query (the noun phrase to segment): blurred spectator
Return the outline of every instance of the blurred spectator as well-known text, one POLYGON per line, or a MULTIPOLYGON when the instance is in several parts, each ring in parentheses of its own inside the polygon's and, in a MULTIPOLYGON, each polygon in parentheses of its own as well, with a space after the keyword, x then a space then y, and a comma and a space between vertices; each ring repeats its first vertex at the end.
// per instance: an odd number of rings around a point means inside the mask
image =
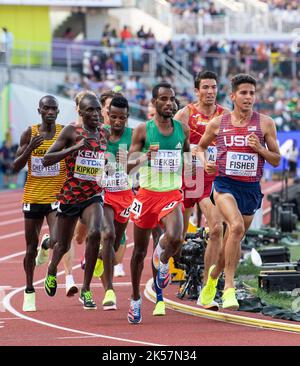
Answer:
POLYGON ((120 38, 123 40, 131 39, 132 38, 132 34, 126 25, 125 25, 122 30, 120 34, 120 38))
POLYGON ((63 34, 63 38, 66 39, 73 40, 75 37, 75 33, 73 32, 71 27, 68 27, 63 34))
POLYGON ((6 64, 9 65, 11 64, 11 54, 12 54, 14 38, 12 33, 5 27, 2 27, 2 31, 0 41, 0 52, 1 50, 0 55, 2 54, 3 59, 0 61, 2 61, 6 64))
POLYGON ((12 168, 12 164, 15 158, 16 153, 18 146, 19 145, 12 145, 12 143, 8 140, 4 140, 3 143, 2 147, 0 149, 0 163, 1 171, 3 175, 3 184, 4 188, 9 188, 13 189, 16 188, 17 182, 17 174, 14 173, 12 168))
POLYGON ((145 33, 143 25, 142 25, 138 31, 137 34, 137 38, 141 38, 143 39, 147 37, 146 33, 145 33))
POLYGON ((297 166, 299 155, 299 151, 297 147, 297 140, 295 139, 293 139, 293 143, 289 150, 288 148, 286 157, 287 159, 289 172, 289 176, 292 178, 295 178, 297 171, 297 166))

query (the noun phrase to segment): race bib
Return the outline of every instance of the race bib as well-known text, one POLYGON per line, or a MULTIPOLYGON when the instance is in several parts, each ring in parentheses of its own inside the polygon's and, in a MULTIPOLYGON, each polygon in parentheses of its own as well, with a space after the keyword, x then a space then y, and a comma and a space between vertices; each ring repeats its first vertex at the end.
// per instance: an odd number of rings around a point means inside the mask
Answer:
POLYGON ((164 207, 161 211, 166 211, 174 208, 176 204, 177 206, 178 202, 179 201, 174 201, 170 203, 164 207))
POLYGON ((129 205, 129 207, 122 211, 120 214, 121 217, 128 218, 130 214, 131 205, 130 207, 129 205))
POLYGON ((142 209, 143 204, 139 201, 136 199, 135 198, 131 206, 130 211, 132 213, 136 216, 134 217, 139 217, 141 215, 142 209))
POLYGON ((59 162, 55 164, 50 166, 44 167, 42 163, 43 157, 39 157, 33 156, 31 158, 31 175, 35 177, 49 177, 58 176, 60 172, 60 164, 59 162))
POLYGON ((125 171, 120 169, 118 163, 110 163, 114 172, 110 175, 107 171, 103 173, 102 182, 102 187, 106 189, 108 191, 114 191, 114 192, 118 191, 127 190, 129 187, 128 175, 125 171))
POLYGON ((246 176, 253 177, 257 175, 258 159, 258 155, 255 153, 249 153, 231 152, 227 152, 226 163, 226 175, 237 176, 246 176))
POLYGON ((205 156, 207 163, 216 163, 217 157, 217 147, 215 146, 208 146, 208 147, 205 153, 205 156))
POLYGON ((57 201, 52 203, 51 204, 51 208, 54 210, 58 209, 59 205, 59 202, 57 201))
POLYGON ((30 210, 30 204, 28 203, 24 203, 23 206, 23 211, 25 212, 29 212, 30 210))
POLYGON ((168 172, 178 172, 178 171, 181 166, 181 150, 158 150, 158 151, 152 154, 151 159, 151 168, 158 172, 163 172, 161 173, 168 172))
POLYGON ((203 165, 201 161, 197 156, 193 154, 193 149, 197 147, 199 145, 195 144, 190 144, 190 146, 192 153, 192 163, 195 164, 196 168, 203 167, 203 165))
POLYGON ((104 153, 102 152, 80 151, 76 159, 74 170, 74 177, 83 180, 92 181, 98 181, 100 176, 102 178, 105 162, 104 153))

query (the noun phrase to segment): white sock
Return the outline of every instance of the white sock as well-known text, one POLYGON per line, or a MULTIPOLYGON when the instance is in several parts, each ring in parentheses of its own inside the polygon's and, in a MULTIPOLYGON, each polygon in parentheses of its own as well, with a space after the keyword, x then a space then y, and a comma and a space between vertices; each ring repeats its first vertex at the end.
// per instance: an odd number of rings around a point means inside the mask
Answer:
POLYGON ((68 274, 70 275, 66 275, 66 283, 74 283, 74 279, 72 274, 68 274))

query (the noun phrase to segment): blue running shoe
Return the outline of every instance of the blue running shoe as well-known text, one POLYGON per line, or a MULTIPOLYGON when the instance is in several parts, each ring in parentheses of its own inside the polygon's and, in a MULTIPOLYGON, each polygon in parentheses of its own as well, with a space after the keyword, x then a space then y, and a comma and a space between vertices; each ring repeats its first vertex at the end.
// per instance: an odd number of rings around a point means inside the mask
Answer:
POLYGON ((137 324, 141 323, 142 319, 141 310, 141 297, 140 299, 135 301, 136 300, 131 299, 130 304, 130 306, 127 317, 129 323, 132 324, 137 324))
POLYGON ((169 284, 171 280, 171 275, 169 269, 169 263, 165 264, 161 262, 160 263, 158 268, 158 272, 156 278, 156 285, 161 289, 162 289, 166 288, 169 284))

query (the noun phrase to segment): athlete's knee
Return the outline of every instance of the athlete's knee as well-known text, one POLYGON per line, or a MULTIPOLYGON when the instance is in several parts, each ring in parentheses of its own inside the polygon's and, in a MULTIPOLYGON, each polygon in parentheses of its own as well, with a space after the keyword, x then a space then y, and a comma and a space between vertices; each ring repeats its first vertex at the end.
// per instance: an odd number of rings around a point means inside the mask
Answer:
POLYGON ((170 245, 175 249, 179 248, 183 241, 183 234, 181 233, 182 234, 171 233, 167 233, 166 235, 167 241, 169 244, 170 245))
POLYGON ((134 260, 139 262, 144 260, 147 254, 147 248, 146 250, 142 248, 135 248, 133 252, 132 257, 134 260))
POLYGON ((100 229, 96 228, 94 228, 89 231, 88 236, 89 242, 91 239, 91 241, 99 243, 101 238, 101 234, 100 229))
POLYGON ((116 237, 114 232, 111 228, 105 227, 101 234, 101 239, 102 237, 103 242, 108 242, 112 245, 114 244, 116 237))
POLYGON ((214 223, 211 227, 209 233, 209 237, 211 240, 211 241, 215 242, 222 239, 223 233, 223 224, 221 223, 214 223))
POLYGON ((26 256, 28 257, 35 258, 37 255, 37 246, 35 245, 30 245, 26 247, 26 256))
POLYGON ((243 221, 239 220, 237 220, 229 224, 229 229, 232 235, 234 235, 236 237, 241 237, 243 236, 245 231, 245 227, 243 221))

